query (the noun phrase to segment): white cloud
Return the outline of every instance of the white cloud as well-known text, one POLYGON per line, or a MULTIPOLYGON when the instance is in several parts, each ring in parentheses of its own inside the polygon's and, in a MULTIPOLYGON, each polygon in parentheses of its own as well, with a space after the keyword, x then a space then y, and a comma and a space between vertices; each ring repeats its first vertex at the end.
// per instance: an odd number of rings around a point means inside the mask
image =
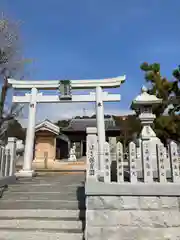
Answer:
MULTIPOLYGON (((63 119, 69 119, 76 116, 83 116, 85 113, 87 117, 88 116, 95 114, 95 104, 91 103, 66 103, 60 104, 51 103, 47 104, 38 104, 36 116, 36 122, 39 122, 45 120, 43 119, 48 119, 51 121, 55 121, 63 119)), ((118 105, 114 104, 115 107, 112 107, 112 105, 105 105, 105 114, 116 115, 126 115, 131 114, 134 112, 130 110, 128 110, 120 109, 118 105)), ((19 120, 23 127, 27 127, 28 113, 28 106, 25 106, 23 112, 22 116, 19 117, 19 120)))

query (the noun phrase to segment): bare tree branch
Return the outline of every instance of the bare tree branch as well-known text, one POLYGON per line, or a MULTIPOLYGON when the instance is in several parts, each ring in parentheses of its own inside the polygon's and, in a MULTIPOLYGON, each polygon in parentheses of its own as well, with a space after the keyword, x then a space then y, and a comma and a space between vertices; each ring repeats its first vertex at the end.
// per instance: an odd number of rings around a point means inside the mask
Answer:
POLYGON ((8 19, 3 14, 0 18, 0 81, 2 84, 1 92, 0 97, 0 139, 4 137, 9 122, 14 120, 22 110, 22 106, 18 106, 17 104, 13 104, 8 108, 10 109, 5 109, 5 104, 7 100, 7 97, 8 91, 10 87, 8 84, 7 78, 10 77, 14 77, 17 73, 23 69, 24 65, 26 62, 26 60, 22 59, 21 55, 20 46, 18 27, 17 23, 8 19))

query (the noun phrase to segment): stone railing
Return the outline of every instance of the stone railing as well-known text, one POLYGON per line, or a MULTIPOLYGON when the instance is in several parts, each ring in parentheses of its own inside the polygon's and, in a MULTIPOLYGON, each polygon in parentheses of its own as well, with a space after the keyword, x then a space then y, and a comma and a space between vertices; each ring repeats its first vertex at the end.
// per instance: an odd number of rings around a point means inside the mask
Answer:
POLYGON ((98 181, 99 179, 99 172, 103 172, 102 181, 107 182, 115 181, 118 183, 128 182, 133 183, 141 182, 148 183, 157 182, 161 183, 170 182, 175 183, 180 182, 179 157, 177 145, 175 142, 171 142, 167 148, 161 143, 157 144, 155 150, 156 154, 152 154, 153 151, 151 141, 142 141, 140 146, 136 146, 134 142, 129 143, 128 159, 124 159, 124 154, 123 147, 122 143, 118 142, 115 149, 113 154, 110 150, 111 147, 109 143, 105 141, 103 154, 104 156, 104 165, 101 167, 98 159, 99 157, 97 141, 96 128, 88 128, 87 143, 87 180, 92 178, 98 181))
POLYGON ((179 160, 176 143, 170 142, 168 154, 166 148, 160 142, 152 151, 152 146, 150 141, 143 141, 139 147, 133 141, 129 145, 128 161, 124 159, 123 147, 121 143, 117 143, 116 148, 116 158, 111 159, 110 146, 107 142, 104 145, 104 166, 99 166, 96 130, 92 128, 87 130, 87 170, 85 191, 86 193, 86 220, 85 239, 89 240, 92 239, 123 239, 143 240, 162 239, 180 239, 180 213, 179 209, 180 195, 180 187, 179 160), (116 166, 112 172, 112 167, 115 162, 116 166), (99 174, 103 172, 103 177, 99 174), (116 180, 113 179, 115 173, 116 180))
POLYGON ((8 144, 5 146, 0 146, 0 187, 2 187, 8 184, 16 179, 15 174, 15 169, 16 151, 16 139, 14 138, 8 138, 8 144))

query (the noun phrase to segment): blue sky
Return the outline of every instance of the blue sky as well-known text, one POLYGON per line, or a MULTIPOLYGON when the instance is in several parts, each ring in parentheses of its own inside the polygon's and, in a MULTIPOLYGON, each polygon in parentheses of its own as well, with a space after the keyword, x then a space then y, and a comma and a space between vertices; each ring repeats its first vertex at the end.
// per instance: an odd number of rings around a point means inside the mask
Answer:
MULTIPOLYGON (((77 79, 100 78, 113 77, 126 74, 127 78, 126 83, 120 89, 114 90, 121 94, 122 99, 120 103, 108 104, 106 110, 114 113, 121 114, 128 112, 131 101, 139 93, 140 89, 144 83, 143 74, 140 70, 139 66, 143 61, 161 63, 162 73, 170 78, 171 72, 180 62, 180 33, 179 29, 180 17, 179 11, 180 7, 180 0, 153 0, 149 1, 145 0, 128 0, 124 1, 116 0, 47 0, 32 1, 18 0, 14 1, 10 0, 0 0, 0 8, 8 17, 21 22, 20 29, 20 35, 23 46, 23 56, 34 60, 28 70, 27 79, 32 79, 36 80, 45 79, 49 80, 54 79, 77 79)), ((44 118, 47 113, 47 105, 41 105, 38 109, 38 117, 44 118)), ((83 112, 82 108, 89 108, 85 104, 76 106, 68 106, 71 114, 73 109, 77 108, 79 114, 83 112)), ((58 106, 60 116, 64 112, 62 104, 58 106)), ((57 118, 57 104, 54 108, 56 114, 53 118, 57 118)))

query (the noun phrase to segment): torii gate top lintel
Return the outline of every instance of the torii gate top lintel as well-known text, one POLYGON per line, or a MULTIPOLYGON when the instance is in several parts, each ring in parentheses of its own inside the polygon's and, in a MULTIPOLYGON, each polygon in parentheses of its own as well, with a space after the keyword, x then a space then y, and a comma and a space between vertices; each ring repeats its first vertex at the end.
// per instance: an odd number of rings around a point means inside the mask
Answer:
MULTIPOLYGON (((125 75, 123 76, 121 76, 113 78, 100 79, 80 80, 70 80, 72 90, 73 89, 92 89, 99 86, 103 88, 113 88, 120 87, 121 84, 125 81, 126 77, 125 75)), ((43 90, 44 89, 49 90, 58 89, 60 82, 64 80, 49 80, 43 81, 45 80, 37 81, 30 81, 32 80, 26 81, 22 80, 17 80, 9 78, 8 81, 8 82, 13 88, 18 89, 22 89, 22 90, 35 88, 43 90)))

